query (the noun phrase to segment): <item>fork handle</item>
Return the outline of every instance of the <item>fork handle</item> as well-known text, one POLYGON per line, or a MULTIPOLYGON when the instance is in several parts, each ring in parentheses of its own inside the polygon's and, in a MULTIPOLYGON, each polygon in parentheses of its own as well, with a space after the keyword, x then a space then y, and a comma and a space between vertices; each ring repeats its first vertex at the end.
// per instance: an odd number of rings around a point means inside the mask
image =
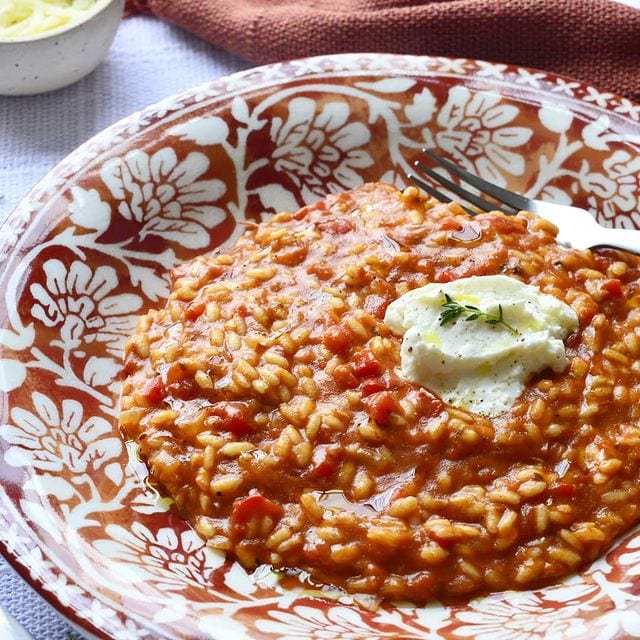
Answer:
POLYGON ((608 228, 602 227, 598 232, 598 236, 593 246, 605 246, 622 249, 633 253, 640 254, 640 230, 634 230, 615 228, 608 228))

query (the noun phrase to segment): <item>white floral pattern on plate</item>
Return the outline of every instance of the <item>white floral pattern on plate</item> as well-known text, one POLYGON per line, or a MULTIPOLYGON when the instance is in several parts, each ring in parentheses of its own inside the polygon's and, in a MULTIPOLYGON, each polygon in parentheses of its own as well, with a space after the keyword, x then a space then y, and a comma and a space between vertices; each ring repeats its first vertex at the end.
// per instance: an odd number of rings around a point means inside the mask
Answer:
POLYGON ((371 179, 402 184, 421 147, 437 148, 489 179, 532 196, 586 206, 605 223, 639 228, 640 106, 597 89, 537 71, 473 60, 363 54, 349 54, 280 63, 231 76, 155 105, 96 136, 54 169, 21 204, 0 232, 1 281, 4 303, 0 324, 0 388, 3 410, 0 431, 0 539, 15 567, 65 614, 102 638, 347 638, 515 639, 640 637, 639 538, 632 533, 605 557, 565 583, 528 593, 495 595, 458 606, 385 607, 372 611, 343 596, 277 587, 275 579, 252 578, 241 567, 208 549, 146 482, 146 470, 120 438, 115 422, 121 347, 140 310, 160 304, 167 292, 166 272, 187 259, 237 238, 245 224, 371 179))
POLYGON ((198 180, 209 167, 209 161, 205 154, 191 151, 179 164, 174 149, 166 147, 149 156, 146 152, 136 149, 129 152, 123 157, 114 158, 103 165, 100 175, 117 205, 117 210, 125 220, 134 220, 143 225, 137 234, 142 242, 147 235, 155 235, 178 243, 188 249, 202 249, 210 245, 209 230, 224 220, 226 216, 223 210, 210 204, 220 199, 226 191, 226 185, 219 179, 198 180))
POLYGON ((513 150, 524 146, 534 133, 532 129, 520 126, 513 126, 512 122, 518 116, 519 110, 515 105, 505 103, 500 94, 486 91, 472 92, 465 86, 452 87, 449 92, 447 101, 439 112, 436 122, 444 128, 436 136, 437 146, 447 152, 467 169, 500 186, 506 186, 505 173, 515 176, 523 175, 525 167, 525 159, 522 154, 513 150))
MULTIPOLYGON (((106 343, 107 349, 117 357, 121 355, 122 341, 135 329, 135 316, 130 315, 142 308, 143 300, 137 295, 129 293, 113 294, 119 284, 116 270, 110 266, 98 266, 94 271, 84 262, 76 260, 68 266, 58 259, 51 259, 43 264, 44 283, 35 282, 29 287, 35 302, 31 309, 31 317, 50 328, 55 328, 60 337, 52 340, 49 345, 84 356, 78 351, 84 342, 89 343, 95 340, 106 343)), ((112 380, 120 368, 114 361, 99 370, 92 366, 90 384, 100 385, 112 380), (100 373, 106 374, 106 378, 101 378, 100 373)))
POLYGON ((300 97, 291 100, 288 105, 288 118, 284 120, 278 117, 273 118, 271 125, 271 137, 276 147, 272 155, 275 170, 287 173, 301 192, 304 202, 308 204, 322 197, 328 189, 332 191, 347 190, 353 188, 362 182, 358 170, 370 167, 374 163, 368 152, 362 148, 371 141, 371 132, 362 122, 349 122, 350 112, 349 105, 344 102, 330 102, 319 108, 316 100, 300 97))

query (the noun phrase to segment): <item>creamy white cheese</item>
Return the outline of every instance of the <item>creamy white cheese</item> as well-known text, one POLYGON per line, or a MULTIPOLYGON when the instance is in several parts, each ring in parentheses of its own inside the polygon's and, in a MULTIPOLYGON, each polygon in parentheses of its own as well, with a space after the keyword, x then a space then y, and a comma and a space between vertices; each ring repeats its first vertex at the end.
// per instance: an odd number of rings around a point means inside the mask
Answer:
POLYGON ((532 375, 548 367, 557 372, 563 371, 568 364, 563 339, 578 327, 578 318, 572 308, 550 295, 544 294, 537 288, 505 275, 469 277, 448 283, 433 283, 409 292, 390 304, 386 311, 385 322, 396 334, 403 335, 401 350, 402 374, 407 378, 438 393, 445 402, 492 418, 507 411, 524 390, 525 384, 532 375), (467 322, 470 312, 463 313, 452 322, 441 324, 445 294, 462 305, 470 305, 498 317, 501 306, 503 319, 513 330, 500 323, 488 324, 484 315, 467 322))

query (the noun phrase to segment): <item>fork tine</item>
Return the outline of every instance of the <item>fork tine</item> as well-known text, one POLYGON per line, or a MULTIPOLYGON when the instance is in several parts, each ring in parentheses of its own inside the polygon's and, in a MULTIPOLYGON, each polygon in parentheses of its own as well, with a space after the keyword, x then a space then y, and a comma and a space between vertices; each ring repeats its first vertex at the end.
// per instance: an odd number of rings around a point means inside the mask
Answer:
MULTIPOLYGON (((445 203, 451 202, 451 199, 441 192, 436 189, 420 178, 412 174, 407 174, 408 179, 409 179, 415 183, 430 195, 439 201, 445 203)), ((476 215, 476 212, 462 205, 461 205, 467 214, 472 216, 476 215)))
POLYGON ((514 212, 505 210, 496 205, 489 202, 479 197, 449 180, 428 167, 420 161, 416 161, 414 165, 433 179, 444 186, 457 195, 466 200, 483 211, 493 211, 497 210, 509 215, 514 212))
POLYGON ((501 202, 516 209, 516 211, 525 210, 530 210, 531 206, 530 200, 503 188, 497 186, 460 168, 453 162, 427 149, 422 149, 423 153, 441 165, 445 167, 454 173, 464 181, 501 202))

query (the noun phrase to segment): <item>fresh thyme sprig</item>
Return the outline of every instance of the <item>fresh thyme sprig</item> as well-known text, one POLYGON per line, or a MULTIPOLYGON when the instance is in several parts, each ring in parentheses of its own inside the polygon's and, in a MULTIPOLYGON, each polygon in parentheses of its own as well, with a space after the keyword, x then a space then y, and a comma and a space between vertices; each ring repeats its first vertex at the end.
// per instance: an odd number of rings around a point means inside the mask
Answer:
POLYGON ((518 335, 519 331, 504 320, 502 305, 498 304, 498 314, 485 312, 475 306, 466 304, 461 304, 453 299, 445 292, 445 302, 441 305, 444 310, 439 317, 439 322, 440 326, 444 326, 454 321, 460 317, 466 314, 464 320, 468 322, 480 319, 486 323, 492 325, 502 324, 512 335, 518 335))

